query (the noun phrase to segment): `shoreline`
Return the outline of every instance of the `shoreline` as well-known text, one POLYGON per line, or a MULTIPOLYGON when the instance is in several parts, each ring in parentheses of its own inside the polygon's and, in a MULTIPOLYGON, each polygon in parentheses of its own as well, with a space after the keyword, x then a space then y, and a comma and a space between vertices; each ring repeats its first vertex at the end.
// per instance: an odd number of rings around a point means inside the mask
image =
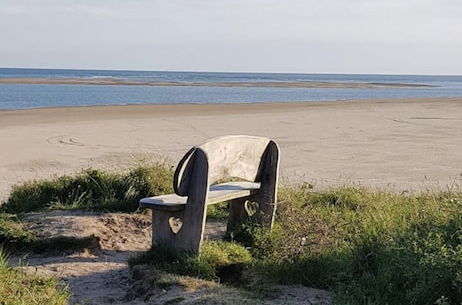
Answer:
POLYGON ((116 108, 134 108, 138 107, 157 108, 155 107, 163 108, 174 107, 183 108, 206 107, 215 108, 228 107, 232 108, 242 106, 247 107, 258 106, 263 109, 270 108, 273 106, 278 108, 287 106, 287 108, 296 107, 308 107, 324 105, 338 105, 354 103, 355 104, 366 104, 399 103, 421 103, 441 101, 446 102, 454 101, 457 102, 462 100, 462 96, 460 97, 441 97, 393 98, 371 99, 367 98, 361 99, 323 100, 317 101, 312 101, 308 100, 304 101, 287 101, 265 102, 252 101, 248 102, 221 102, 213 103, 189 102, 167 103, 134 103, 112 104, 87 105, 75 106, 68 106, 62 105, 58 106, 38 107, 11 109, 6 109, 0 108, 0 116, 2 113, 17 112, 27 112, 53 110, 60 110, 58 109, 67 110, 97 109, 101 108, 105 109, 116 108))
POLYGON ((325 81, 268 81, 264 82, 260 81, 250 82, 237 81, 217 82, 186 82, 164 81, 132 81, 115 78, 0 78, 0 84, 36 84, 77 85, 96 85, 109 86, 113 85, 126 86, 182 86, 205 87, 233 87, 250 88, 254 87, 267 88, 335 88, 376 89, 393 88, 401 89, 420 88, 433 88, 438 86, 433 85, 423 84, 397 83, 365 82, 347 82, 325 81))
POLYGON ((174 164, 191 146, 200 144, 211 138, 228 134, 249 134, 271 137, 281 146, 281 178, 289 183, 307 182, 327 186, 353 182, 361 185, 406 190, 422 190, 435 185, 447 186, 456 183, 462 185, 462 98, 420 99, 350 100, 346 101, 312 102, 197 104, 150 104, 44 108, 0 111, 0 199, 7 195, 12 185, 25 180, 46 178, 51 176, 74 173, 88 167, 122 170, 141 160, 162 159, 166 157, 174 164))

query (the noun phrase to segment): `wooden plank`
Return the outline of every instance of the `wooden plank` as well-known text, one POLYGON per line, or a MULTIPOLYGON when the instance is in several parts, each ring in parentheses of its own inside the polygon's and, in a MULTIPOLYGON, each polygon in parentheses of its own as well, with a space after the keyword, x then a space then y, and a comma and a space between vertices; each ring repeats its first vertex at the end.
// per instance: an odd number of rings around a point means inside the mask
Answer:
POLYGON ((212 184, 220 180, 232 178, 238 178, 249 181, 256 181, 260 166, 261 158, 270 140, 269 138, 259 137, 238 135, 236 136, 229 136, 217 138, 199 146, 207 155, 209 166, 209 183, 212 184))
POLYGON ((197 150, 194 155, 194 165, 190 177, 191 179, 189 187, 187 202, 185 206, 183 223, 183 227, 177 236, 180 249, 183 250, 194 253, 199 253, 203 238, 205 227, 207 206, 206 202, 209 190, 208 175, 209 167, 206 154, 199 150, 197 150))
POLYGON ((226 136, 213 139, 197 147, 190 150, 183 158, 178 165, 174 177, 174 186, 176 195, 187 196, 192 179, 191 175, 195 157, 199 150, 203 152, 206 156, 208 167, 208 183, 213 184, 218 181, 227 180, 231 178, 237 178, 248 181, 258 181, 261 170, 261 165, 262 157, 268 144, 271 140, 264 137, 260 137, 240 135, 235 135, 231 136, 226 136))
POLYGON ((177 195, 182 196, 187 196, 189 189, 190 178, 193 165, 195 153, 197 149, 196 147, 193 147, 185 154, 178 164, 175 170, 174 175, 174 179, 173 183, 174 191, 177 195))
POLYGON ((139 203, 139 207, 158 210, 173 211, 179 211, 184 210, 184 207, 187 201, 187 197, 179 196, 175 194, 170 194, 154 197, 149 197, 141 199, 139 203))
POLYGON ((258 191, 260 187, 260 183, 256 182, 229 182, 225 183, 216 185, 210 187, 207 203, 209 205, 218 203, 239 198, 247 197, 254 194, 258 191))
POLYGON ((155 210, 152 214, 152 228, 153 232, 152 237, 152 244, 156 246, 161 246, 174 249, 181 248, 181 245, 178 240, 177 235, 172 229, 169 223, 172 218, 177 219, 183 219, 184 215, 184 211, 171 211, 155 210))
POLYGON ((280 155, 278 145, 273 141, 271 141, 268 146, 263 157, 263 164, 264 162, 263 171, 261 177, 261 186, 259 192, 254 196, 255 200, 258 204, 258 208, 256 216, 258 223, 266 227, 271 228, 273 226, 277 202, 277 190, 279 170, 280 155))
POLYGON ((203 239, 205 225, 207 205, 230 200, 231 206, 229 227, 247 218, 246 200, 251 200, 258 203, 256 218, 258 223, 271 228, 273 223, 276 208, 279 159, 279 148, 275 142, 267 138, 248 136, 227 136, 214 139, 198 147, 192 148, 183 158, 178 165, 174 177, 174 184, 175 194, 147 198, 143 198, 140 202, 140 206, 153 209, 153 244, 159 244, 163 243, 176 249, 198 253, 203 239), (230 179, 237 178, 253 182, 232 182, 209 186, 217 181, 230 179), (172 222, 175 226, 172 231, 172 222))
MULTIPOLYGON (((211 186, 208 194, 207 205, 215 204, 221 202, 250 196, 256 193, 260 187, 260 183, 250 182, 229 182, 211 186)), ((140 200, 140 207, 154 209, 158 210, 179 211, 183 210, 187 201, 187 197, 179 196, 175 194, 170 194, 161 196, 144 198, 140 200)))

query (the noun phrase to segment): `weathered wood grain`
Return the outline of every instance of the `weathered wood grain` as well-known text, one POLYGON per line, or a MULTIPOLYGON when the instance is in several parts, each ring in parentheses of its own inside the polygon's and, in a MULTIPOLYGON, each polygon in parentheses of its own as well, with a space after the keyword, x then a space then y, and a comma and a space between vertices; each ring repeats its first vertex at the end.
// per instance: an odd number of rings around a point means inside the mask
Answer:
POLYGON ((179 247, 183 250, 195 253, 198 253, 202 242, 206 219, 206 204, 209 186, 208 177, 209 166, 207 160, 207 155, 199 149, 195 153, 195 159, 190 181, 189 186, 187 203, 185 207, 184 214, 183 228, 177 236, 179 241, 179 247))
MULTIPOLYGON (((180 242, 177 237, 177 234, 174 233, 169 224, 170 217, 184 219, 184 211, 173 211, 153 210, 152 215, 152 228, 153 232, 152 237, 152 244, 156 246, 161 246, 170 248, 175 249, 181 248, 180 242)), ((182 227, 178 233, 179 233, 184 229, 182 227)))
POLYGON ((195 147, 188 151, 178 164, 174 177, 174 184, 175 194, 147 198, 143 198, 140 202, 140 206, 153 209, 153 244, 158 245, 162 244, 181 250, 198 253, 202 242, 205 225, 207 205, 230 200, 230 215, 228 221, 228 230, 237 224, 249 218, 249 212, 246 208, 246 201, 251 200, 257 202, 255 219, 262 225, 271 228, 273 224, 276 208, 279 159, 279 148, 275 142, 267 138, 248 136, 226 136, 214 139, 200 146, 195 147), (230 182, 209 186, 215 182, 232 178, 237 178, 248 181, 230 182))
POLYGON ((174 176, 174 186, 176 194, 183 196, 187 196, 191 179, 191 172, 196 152, 199 150, 206 154, 209 168, 208 176, 210 185, 215 183, 215 182, 232 178, 237 178, 248 181, 256 181, 260 168, 260 162, 263 154, 270 140, 271 139, 251 136, 225 136, 210 140, 204 144, 192 149, 183 157, 178 166, 174 176))
MULTIPOLYGON (((215 204, 226 201, 249 196, 254 194, 260 189, 260 183, 254 182, 238 181, 240 182, 228 182, 210 186, 207 201, 207 205, 215 204)), ((187 202, 187 197, 174 194, 169 194, 153 197, 148 197, 140 200, 140 207, 147 208, 164 210, 177 211, 183 210, 187 202)))
POLYGON ((241 198, 237 198, 229 202, 229 214, 227 224, 227 232, 229 233, 240 223, 244 222, 250 218, 250 216, 247 212, 245 206, 246 203, 249 199, 249 197, 245 197, 241 198))
POLYGON ((278 181, 280 156, 279 155, 279 147, 274 141, 270 141, 262 159, 263 164, 262 169, 261 176, 259 181, 261 184, 259 192, 254 196, 254 200, 258 203, 257 216, 256 214, 257 222, 260 224, 267 227, 272 228, 274 222, 274 218, 276 210, 277 198, 277 189, 278 181))

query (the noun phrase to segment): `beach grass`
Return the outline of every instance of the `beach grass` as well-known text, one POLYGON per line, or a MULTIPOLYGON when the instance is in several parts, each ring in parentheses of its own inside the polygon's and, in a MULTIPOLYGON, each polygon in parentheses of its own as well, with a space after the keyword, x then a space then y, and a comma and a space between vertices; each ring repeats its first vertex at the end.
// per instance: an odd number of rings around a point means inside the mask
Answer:
POLYGON ((51 209, 69 209, 111 211, 133 212, 137 210, 139 199, 150 196, 154 196, 172 192, 172 168, 165 163, 156 163, 148 165, 141 165, 125 173, 118 173, 93 169, 87 169, 75 175, 64 176, 38 181, 30 181, 14 186, 9 197, 0 207, 3 212, 16 214, 51 209))
POLYGON ((154 247, 148 251, 136 256, 129 260, 129 265, 133 266, 143 264, 151 265, 166 272, 197 277, 206 280, 228 280, 227 276, 231 277, 236 276, 236 272, 251 264, 252 260, 251 255, 247 249, 239 244, 222 241, 210 241, 203 243, 200 255, 195 255, 185 252, 176 252, 170 249, 162 247, 154 247))
POLYGON ((17 216, 12 214, 0 213, 0 247, 19 249, 17 248, 23 248, 29 245, 36 240, 36 235, 24 229, 21 224, 17 216))
POLYGON ((459 304, 462 298, 462 190, 430 191, 418 193, 394 193, 369 189, 353 185, 317 191, 305 186, 281 188, 276 225, 272 232, 255 228, 251 253, 258 258, 255 268, 280 283, 289 284, 297 283, 336 291, 336 303, 344 304, 459 304))
MULTIPOLYGON (((309 184, 279 187, 279 200, 274 229, 270 231, 259 227, 252 221, 240 225, 225 237, 229 241, 205 242, 200 255, 196 256, 186 253, 178 253, 158 247, 132 259, 129 265, 149 264, 165 272, 230 283, 253 290, 260 283, 269 281, 275 284, 299 284, 333 291, 335 304, 388 304, 459 305, 462 297, 462 190, 454 189, 399 193, 362 187, 354 184, 318 190, 309 184)), ((5 212, 18 213, 59 208, 73 208, 115 211, 135 211, 140 197, 171 192, 172 178, 171 167, 161 164, 148 167, 139 167, 121 174, 92 170, 87 170, 75 176, 68 176, 45 181, 28 182, 15 187, 10 197, 2 208, 5 212)), ((33 237, 19 226, 14 215, 3 214, 0 219, 1 237, 13 243, 29 242, 33 237)), ((211 217, 226 219, 226 204, 210 210, 211 217)))
POLYGON ((64 305, 68 303, 69 293, 68 289, 59 284, 56 278, 38 276, 24 273, 23 271, 12 268, 8 265, 7 256, 4 251, 0 249, 0 304, 17 305, 29 304, 32 305, 40 305, 44 304, 51 305, 64 305))
MULTIPOLYGON (((270 281, 276 284, 298 284, 330 290, 335 293, 335 304, 448 304, 459 305, 462 298, 462 197, 461 190, 443 191, 429 191, 418 193, 394 193, 351 185, 316 191, 309 185, 281 187, 275 228, 271 231, 260 228, 251 222, 243 224, 233 231, 233 241, 240 244, 240 251, 250 254, 244 261, 238 260, 237 278, 232 279, 234 283, 253 289, 261 282, 270 281)), ((154 249, 131 261, 132 265, 149 263, 165 271, 209 279, 215 278, 222 282, 229 279, 220 279, 215 256, 206 266, 190 264, 200 262, 217 244, 205 243, 201 254, 197 257, 181 254, 165 256, 161 249, 154 249), (181 262, 172 268, 171 262, 181 262)), ((222 247, 220 257, 232 256, 236 248, 222 247)))

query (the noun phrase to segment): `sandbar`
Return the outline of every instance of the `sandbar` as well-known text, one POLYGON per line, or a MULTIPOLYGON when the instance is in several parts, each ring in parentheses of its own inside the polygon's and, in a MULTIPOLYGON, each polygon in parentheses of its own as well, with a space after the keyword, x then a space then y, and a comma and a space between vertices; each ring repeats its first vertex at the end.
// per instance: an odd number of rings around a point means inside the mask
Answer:
POLYGON ((247 82, 239 81, 217 82, 186 82, 164 81, 150 81, 128 80, 113 78, 0 78, 0 84, 42 84, 75 85, 112 85, 135 86, 182 86, 205 87, 252 87, 275 88, 346 88, 367 89, 400 88, 405 89, 425 87, 435 87, 434 85, 411 83, 388 83, 366 82, 342 82, 302 81, 257 81, 247 82))

